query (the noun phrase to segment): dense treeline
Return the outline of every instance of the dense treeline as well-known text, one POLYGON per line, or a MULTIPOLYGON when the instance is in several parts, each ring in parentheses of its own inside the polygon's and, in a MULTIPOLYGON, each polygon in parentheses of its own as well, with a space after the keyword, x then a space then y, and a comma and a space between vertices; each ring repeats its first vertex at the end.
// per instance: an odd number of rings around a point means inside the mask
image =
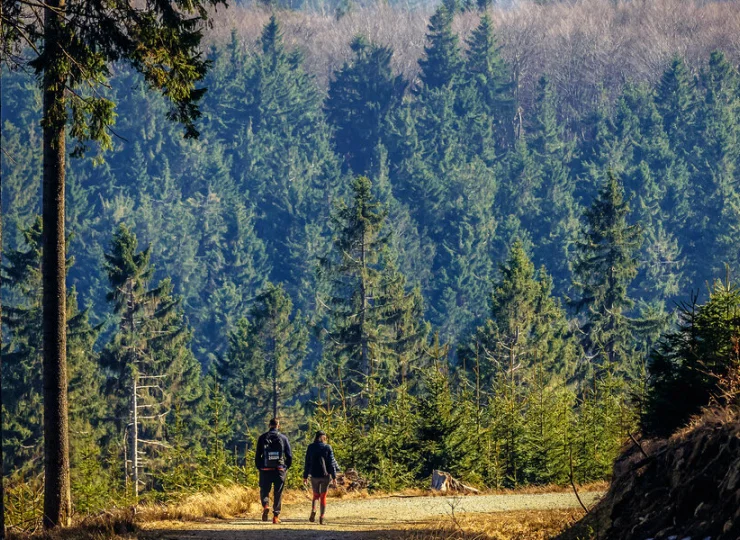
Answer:
MULTIPOLYGON (((674 345, 685 335, 712 325, 686 311, 680 328, 655 346, 672 321, 675 300, 737 264, 740 74, 722 52, 712 53, 698 72, 677 55, 654 85, 635 80, 577 109, 549 78, 541 77, 528 98, 521 94, 520 67, 500 47, 493 17, 483 13, 464 40, 455 30, 458 7, 444 3, 430 18, 418 76, 411 80, 393 68, 394 50, 361 35, 351 40, 351 56, 333 72, 325 93, 305 67, 303 52, 287 45, 278 17, 268 20, 252 53, 237 39, 213 49, 200 139, 183 141, 177 127, 164 122, 168 107, 125 70, 108 91, 118 105, 117 150, 69 164, 68 204, 70 309, 68 313, 73 482, 81 512, 96 507, 100 484, 130 495, 135 477, 153 493, 187 490, 229 480, 252 481, 249 456, 256 431, 276 412, 296 432, 319 425, 332 433, 341 465, 360 467, 378 486, 391 489, 424 478, 436 467, 488 486, 594 480, 607 476, 614 456, 645 410, 659 417, 692 373, 685 370, 674 345), (650 357, 656 379, 675 383, 649 388, 650 357), (140 472, 130 457, 145 456, 140 472)), ((40 468, 40 265, 38 92, 25 74, 6 74, 3 95, 4 265, 4 350, 5 466, 18 479, 32 479, 40 468)), ((679 425, 712 396, 712 379, 705 380, 670 425, 679 425)))

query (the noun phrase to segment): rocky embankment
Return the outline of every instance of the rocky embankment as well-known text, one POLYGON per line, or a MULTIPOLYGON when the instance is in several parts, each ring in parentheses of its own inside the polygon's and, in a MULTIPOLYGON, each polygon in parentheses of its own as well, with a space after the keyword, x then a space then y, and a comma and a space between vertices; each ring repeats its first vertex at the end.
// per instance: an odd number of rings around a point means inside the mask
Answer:
POLYGON ((692 425, 668 439, 654 440, 643 440, 627 449, 615 464, 613 480, 608 493, 590 513, 572 529, 559 537, 563 540, 590 538, 617 540, 708 540, 736 540, 740 538, 740 416, 735 410, 708 411, 692 425))

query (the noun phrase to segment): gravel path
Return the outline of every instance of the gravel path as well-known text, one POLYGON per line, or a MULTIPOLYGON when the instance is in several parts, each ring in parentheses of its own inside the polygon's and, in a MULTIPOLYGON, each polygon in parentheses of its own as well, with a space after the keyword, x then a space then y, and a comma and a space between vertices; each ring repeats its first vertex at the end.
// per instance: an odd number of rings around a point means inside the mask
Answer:
MULTIPOLYGON (((170 540, 179 539, 204 540, 250 540, 263 539, 266 535, 272 539, 355 540, 381 538, 390 538, 400 529, 415 524, 435 522, 450 515, 454 507, 455 514, 502 512, 525 510, 565 509, 577 507, 578 503, 572 492, 559 493, 484 495, 460 497, 396 497, 344 500, 330 499, 327 514, 327 525, 322 527, 306 521, 310 510, 310 501, 284 506, 281 524, 277 526, 260 522, 258 513, 234 520, 202 523, 170 523, 158 525, 146 536, 170 540)), ((591 506, 600 496, 600 492, 581 493, 584 503, 591 506)))

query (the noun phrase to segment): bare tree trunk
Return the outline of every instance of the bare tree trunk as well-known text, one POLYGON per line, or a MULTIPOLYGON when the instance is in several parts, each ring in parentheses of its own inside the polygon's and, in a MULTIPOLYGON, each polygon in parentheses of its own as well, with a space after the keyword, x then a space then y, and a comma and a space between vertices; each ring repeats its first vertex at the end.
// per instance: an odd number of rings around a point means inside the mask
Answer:
POLYGON ((138 372, 135 365, 132 368, 132 416, 131 439, 131 465, 133 489, 135 500, 138 504, 139 488, 139 454, 138 443, 139 439, 138 422, 138 401, 137 397, 138 387, 138 372))
POLYGON ((366 242, 365 234, 363 231, 360 259, 362 267, 360 284, 361 290, 360 332, 361 346, 361 369, 366 380, 367 386, 367 392, 361 394, 361 406, 367 405, 367 393, 371 394, 375 391, 371 386, 373 377, 371 362, 369 355, 369 349, 368 338, 366 330, 366 320, 368 305, 367 299, 368 299, 367 283, 366 242))
POLYGON ((64 98, 65 77, 63 72, 61 54, 61 21, 66 0, 49 0, 45 10, 44 31, 46 62, 43 78, 43 248, 42 271, 43 295, 43 361, 45 480, 44 497, 44 527, 69 526, 71 514, 71 496, 70 492, 66 347, 66 295, 65 196, 65 127, 67 117, 64 98))
POLYGON ((269 339, 269 348, 272 360, 272 399, 273 418, 279 418, 279 397, 280 393, 278 363, 276 348, 276 340, 275 336, 276 330, 271 324, 270 329, 272 335, 269 339))
POLYGON ((130 442, 131 446, 131 476, 135 501, 138 504, 139 490, 139 444, 138 389, 138 382, 139 374, 137 362, 138 360, 138 354, 136 338, 135 304, 136 300, 134 296, 134 282, 130 279, 125 283, 127 300, 127 313, 122 325, 129 332, 131 352, 130 364, 132 377, 131 398, 131 438, 130 442))

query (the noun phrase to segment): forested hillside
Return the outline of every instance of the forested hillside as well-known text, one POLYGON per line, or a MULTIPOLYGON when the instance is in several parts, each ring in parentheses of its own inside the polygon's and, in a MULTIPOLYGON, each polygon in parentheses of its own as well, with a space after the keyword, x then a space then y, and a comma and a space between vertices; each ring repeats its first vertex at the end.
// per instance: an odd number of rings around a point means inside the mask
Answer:
MULTIPOLYGON (((292 432, 320 426, 331 432, 341 464, 357 467, 391 490, 443 468, 484 486, 567 482, 574 470, 580 482, 605 478, 618 449, 643 411, 652 346, 675 322, 676 302, 697 291, 702 302, 712 282, 740 263, 740 40, 740 6, 735 2, 597 2, 499 7, 442 4, 432 13, 389 6, 357 7, 326 15, 235 6, 218 14, 208 53, 211 63, 198 140, 183 140, 180 127, 167 122, 167 105, 137 76, 120 69, 107 92, 118 105, 112 152, 93 149, 68 163, 69 313, 73 464, 80 511, 95 507, 95 481, 126 488, 131 392, 149 408, 140 421, 141 438, 162 443, 146 447, 147 488, 156 492, 195 488, 204 483, 246 477, 253 434, 276 412, 292 432)), ((5 463, 18 479, 31 479, 40 468, 40 222, 40 93, 31 75, 3 73, 4 303, 5 463)))

